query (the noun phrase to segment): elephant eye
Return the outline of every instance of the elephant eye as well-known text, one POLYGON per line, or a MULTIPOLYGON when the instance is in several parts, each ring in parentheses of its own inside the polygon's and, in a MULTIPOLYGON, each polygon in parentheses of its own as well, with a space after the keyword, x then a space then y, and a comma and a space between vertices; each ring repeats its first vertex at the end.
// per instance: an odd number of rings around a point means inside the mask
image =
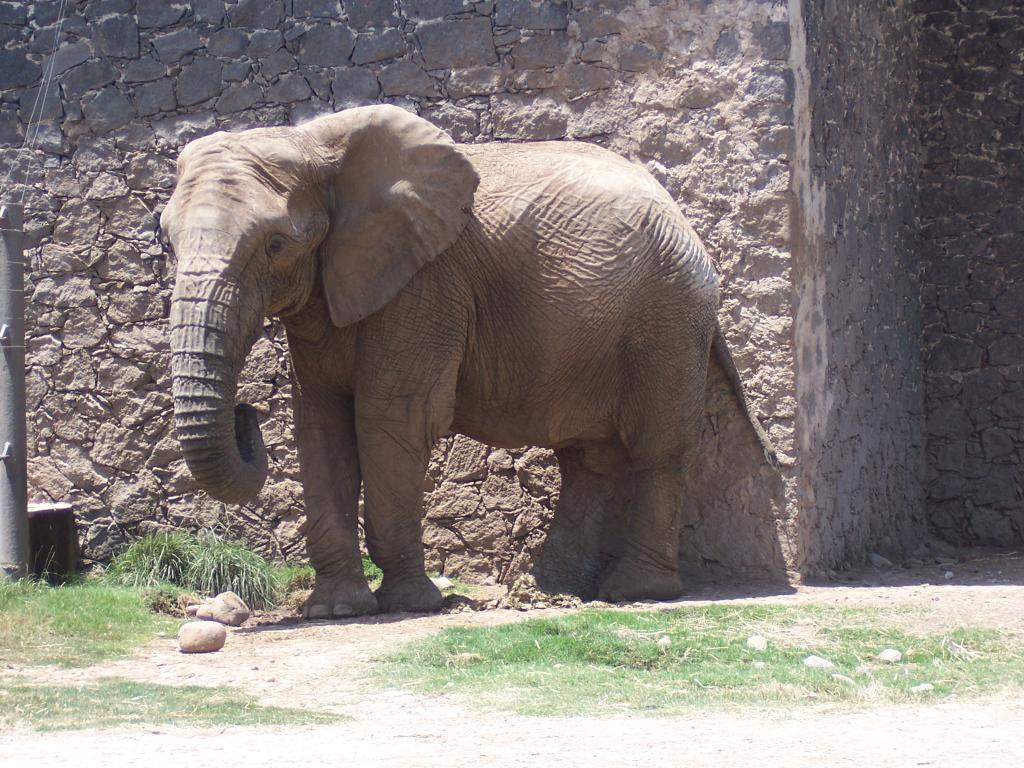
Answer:
POLYGON ((282 235, 274 235, 269 239, 267 247, 268 253, 271 255, 277 255, 281 253, 287 244, 287 239, 282 235))

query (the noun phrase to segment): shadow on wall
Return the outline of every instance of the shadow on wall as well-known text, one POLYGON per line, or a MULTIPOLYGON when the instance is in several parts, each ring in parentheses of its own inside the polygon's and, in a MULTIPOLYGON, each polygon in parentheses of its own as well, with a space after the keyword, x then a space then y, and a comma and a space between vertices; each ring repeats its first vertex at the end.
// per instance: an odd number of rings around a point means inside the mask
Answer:
POLYGON ((724 372, 712 357, 708 374, 705 423, 699 452, 686 479, 680 539, 680 572, 686 584, 720 580, 724 578, 777 583, 788 582, 787 567, 780 538, 785 505, 785 487, 783 475, 767 463, 760 445, 742 413, 724 372))

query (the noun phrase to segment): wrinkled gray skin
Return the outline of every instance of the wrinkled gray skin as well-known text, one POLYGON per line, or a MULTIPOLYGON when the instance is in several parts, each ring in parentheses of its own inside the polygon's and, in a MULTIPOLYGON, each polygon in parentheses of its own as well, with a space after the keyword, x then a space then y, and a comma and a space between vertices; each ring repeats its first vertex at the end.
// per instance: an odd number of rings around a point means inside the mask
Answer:
POLYGON ((177 186, 160 222, 179 261, 171 309, 172 374, 176 429, 191 473, 213 497, 229 503, 249 502, 263 486, 268 465, 253 408, 234 404, 237 378, 266 316, 278 316, 285 326, 293 365, 296 433, 305 497, 308 552, 318 577, 305 611, 309 618, 438 609, 442 598, 424 572, 421 526, 423 483, 431 446, 439 436, 456 431, 496 446, 541 445, 556 449, 564 486, 539 569, 542 585, 612 600, 676 598, 682 589, 677 570, 682 475, 697 445, 709 352, 714 348, 745 402, 717 325, 718 287, 712 263, 669 195, 643 169, 595 146, 569 143, 455 145, 446 134, 400 108, 381 106, 349 110, 297 127, 214 134, 191 143, 180 155, 177 186), (601 530, 592 490, 604 483, 614 486, 628 509, 619 530, 601 530), (369 553, 385 574, 378 592, 371 593, 361 571, 356 522, 360 482, 365 491, 365 531, 369 553), (611 535, 618 557, 602 568, 598 551, 611 535))

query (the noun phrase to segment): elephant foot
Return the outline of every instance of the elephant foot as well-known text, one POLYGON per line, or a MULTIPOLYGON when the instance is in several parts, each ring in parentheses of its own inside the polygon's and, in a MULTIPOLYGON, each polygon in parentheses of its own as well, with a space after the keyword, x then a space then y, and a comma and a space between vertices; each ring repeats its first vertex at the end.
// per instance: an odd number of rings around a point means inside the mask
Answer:
POLYGON ((323 577, 317 574, 315 586, 303 609, 303 619, 318 619, 341 618, 376 613, 378 609, 378 601, 362 577, 323 577))
POLYGON ((598 592, 598 599, 607 602, 626 602, 644 600, 666 601, 679 598, 685 591, 677 571, 651 567, 624 556, 601 582, 598 592))
POLYGON ((375 593, 381 611, 387 613, 426 613, 439 611, 442 606, 443 598, 439 589, 426 575, 422 575, 391 581, 385 576, 381 585, 375 593))

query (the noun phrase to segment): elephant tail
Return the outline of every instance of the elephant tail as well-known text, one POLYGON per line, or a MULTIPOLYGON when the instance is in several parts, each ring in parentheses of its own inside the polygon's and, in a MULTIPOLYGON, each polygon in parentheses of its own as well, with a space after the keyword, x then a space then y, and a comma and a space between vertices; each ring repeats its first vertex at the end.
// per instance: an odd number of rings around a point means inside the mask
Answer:
POLYGON ((765 458, 772 467, 778 468, 781 464, 777 451, 760 422, 757 415, 751 408, 745 394, 744 389, 720 325, 716 322, 714 335, 712 343, 712 352, 725 373, 736 396, 742 411, 752 428, 763 450, 765 458))

